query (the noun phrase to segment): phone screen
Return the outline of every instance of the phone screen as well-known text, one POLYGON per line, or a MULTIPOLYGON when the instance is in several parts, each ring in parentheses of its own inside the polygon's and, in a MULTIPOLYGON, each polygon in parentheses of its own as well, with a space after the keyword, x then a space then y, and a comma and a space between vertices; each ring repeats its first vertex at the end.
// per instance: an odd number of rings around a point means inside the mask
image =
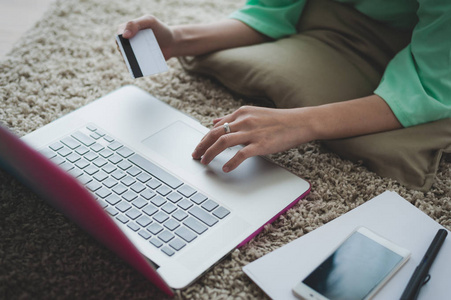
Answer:
POLYGON ((329 299, 344 299, 348 300, 357 299, 363 299, 387 277, 399 264, 403 260, 402 256, 396 253, 362 234, 358 232, 354 232, 345 242, 308 276, 303 281, 303 283, 329 299))

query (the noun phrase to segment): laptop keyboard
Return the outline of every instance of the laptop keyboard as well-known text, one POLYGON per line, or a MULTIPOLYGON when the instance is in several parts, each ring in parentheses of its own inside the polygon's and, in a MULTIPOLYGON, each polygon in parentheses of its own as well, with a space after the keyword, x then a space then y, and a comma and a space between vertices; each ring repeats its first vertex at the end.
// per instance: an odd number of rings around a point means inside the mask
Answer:
POLYGON ((109 215, 124 224, 133 232, 167 255, 172 256, 205 232, 229 215, 230 211, 216 202, 135 152, 109 135, 95 125, 89 125, 39 151, 75 177, 90 190, 99 203, 109 215))

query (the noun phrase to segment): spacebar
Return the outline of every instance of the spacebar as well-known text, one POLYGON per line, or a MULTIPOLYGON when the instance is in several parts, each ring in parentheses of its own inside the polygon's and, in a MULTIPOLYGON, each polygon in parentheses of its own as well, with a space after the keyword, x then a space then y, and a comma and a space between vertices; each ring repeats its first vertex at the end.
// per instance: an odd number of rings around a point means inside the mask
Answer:
POLYGON ((175 189, 184 183, 178 179, 165 171, 159 167, 138 154, 133 154, 129 159, 129 161, 136 165, 145 171, 149 173, 163 182, 172 188, 175 189))

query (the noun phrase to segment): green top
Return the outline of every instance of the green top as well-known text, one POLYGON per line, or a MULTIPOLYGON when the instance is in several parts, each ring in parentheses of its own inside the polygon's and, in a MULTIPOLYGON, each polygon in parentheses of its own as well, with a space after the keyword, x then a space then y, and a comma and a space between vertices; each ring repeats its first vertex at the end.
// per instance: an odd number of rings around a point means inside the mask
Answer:
MULTIPOLYGON (((451 0, 336 0, 353 6, 358 10, 370 17, 395 28, 404 29, 413 29, 411 43, 397 54, 389 63, 378 87, 374 92, 385 100, 402 125, 406 127, 451 117, 451 0)), ((245 6, 230 16, 243 22, 260 32, 275 39, 281 38, 296 33, 296 27, 306 0, 248 0, 245 6)))

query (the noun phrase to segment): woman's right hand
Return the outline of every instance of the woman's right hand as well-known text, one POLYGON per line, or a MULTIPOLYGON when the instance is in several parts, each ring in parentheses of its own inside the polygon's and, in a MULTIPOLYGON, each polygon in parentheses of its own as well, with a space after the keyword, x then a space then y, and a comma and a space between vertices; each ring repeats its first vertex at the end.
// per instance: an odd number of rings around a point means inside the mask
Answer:
POLYGON ((118 34, 122 34, 123 38, 129 39, 135 36, 139 30, 150 28, 154 33, 159 45, 166 60, 173 57, 174 50, 176 42, 175 41, 175 35, 174 30, 159 20, 155 17, 151 15, 146 15, 139 18, 135 19, 123 24, 119 25, 118 30, 118 34))

